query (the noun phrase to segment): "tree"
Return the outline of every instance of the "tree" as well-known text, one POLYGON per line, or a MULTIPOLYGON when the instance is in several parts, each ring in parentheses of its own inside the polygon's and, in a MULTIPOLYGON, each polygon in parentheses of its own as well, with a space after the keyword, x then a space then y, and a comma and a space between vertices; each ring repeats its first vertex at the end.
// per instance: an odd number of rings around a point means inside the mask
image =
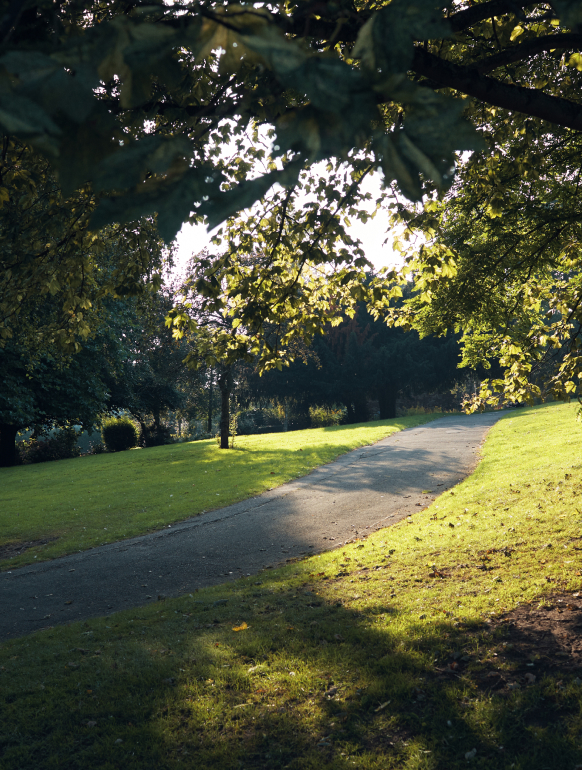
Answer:
MULTIPOLYGON (((390 274, 364 288, 361 258, 354 249, 337 249, 346 210, 360 211, 358 193, 362 178, 376 168, 409 200, 434 202, 437 190, 446 191, 452 183, 459 150, 475 150, 484 165, 519 131, 532 129, 541 138, 570 141, 582 125, 582 109, 578 97, 581 34, 579 4, 573 0, 557 0, 552 4, 522 0, 490 0, 441 6, 429 0, 395 0, 386 4, 298 2, 285 5, 158 4, 121 0, 70 0, 56 6, 48 0, 32 0, 23 7, 12 3, 0 24, 2 105, 0 123, 6 136, 16 137, 52 162, 66 196, 87 184, 97 197, 89 224, 94 229, 156 212, 160 234, 169 242, 184 221, 205 218, 214 227, 265 196, 270 189, 283 192, 264 221, 270 247, 251 270, 235 258, 244 227, 227 226, 227 251, 212 261, 205 290, 211 293, 229 271, 237 279, 228 290, 243 331, 230 336, 231 349, 257 348, 265 367, 277 365, 280 342, 270 348, 260 330, 290 317, 289 335, 310 335, 339 301, 366 300, 375 312, 385 314, 394 276, 390 274), (301 239, 288 212, 292 195, 317 188, 316 200, 301 239), (326 161, 332 174, 344 174, 348 183, 318 186, 317 172, 309 171, 317 161, 326 161), (299 280, 331 264, 325 281, 299 280), (273 134, 272 150, 266 151, 261 125, 273 134)), ((451 263, 432 256, 415 267, 426 278, 430 268, 441 277, 451 263)), ((519 177, 536 164, 533 153, 512 156, 519 177)))
POLYGON ((338 327, 327 327, 323 336, 316 337, 311 348, 302 352, 303 361, 297 359, 282 371, 272 370, 259 377, 256 370, 247 379, 247 398, 258 400, 262 398, 291 403, 308 416, 310 406, 345 406, 347 423, 363 422, 369 419, 368 402, 378 400, 381 420, 396 417, 396 397, 418 395, 450 388, 460 379, 458 367, 460 359, 459 340, 452 335, 440 338, 428 336, 421 340, 416 331, 387 327, 382 321, 373 319, 360 303, 354 318, 346 317, 338 327))
POLYGON ((96 234, 87 228, 95 203, 94 195, 87 189, 77 190, 67 198, 61 192, 48 162, 20 141, 4 136, 0 161, 0 220, 0 344, 17 336, 20 345, 26 344, 30 353, 57 346, 66 352, 78 351, 83 340, 87 339, 99 317, 99 309, 106 297, 144 294, 151 285, 159 285, 161 268, 170 255, 158 237, 153 220, 144 218, 140 223, 108 226, 96 234))
POLYGON ((0 370, 2 374, 2 386, 0 390, 0 467, 15 465, 17 459, 15 440, 18 432, 25 428, 33 428, 38 435, 53 428, 77 425, 89 430, 93 428, 99 415, 107 406, 106 371, 106 362, 97 343, 87 342, 81 351, 65 359, 47 354, 39 356, 32 366, 25 352, 19 349, 11 340, 4 347, 0 347, 0 370))
POLYGON ((140 298, 131 297, 121 302, 111 303, 113 311, 121 304, 126 306, 126 314, 119 320, 117 328, 123 347, 123 361, 116 371, 112 388, 113 396, 118 404, 134 416, 141 426, 142 438, 148 446, 169 441, 170 429, 168 423, 169 412, 196 409, 196 403, 201 397, 202 384, 196 372, 186 366, 185 360, 191 350, 186 341, 175 339, 165 322, 165 318, 174 301, 172 287, 164 287, 159 291, 140 298))
POLYGON ((396 215, 407 219, 408 237, 421 232, 425 239, 421 255, 410 262, 409 268, 416 273, 417 296, 403 309, 400 321, 413 323, 424 333, 441 333, 448 328, 463 330, 463 360, 468 366, 488 365, 492 358, 500 361, 504 368, 503 378, 496 371, 492 380, 485 382, 473 408, 510 399, 518 402, 550 397, 566 398, 577 393, 582 369, 579 345, 582 293, 579 253, 582 236, 578 198, 580 171, 575 165, 580 149, 580 138, 569 131, 554 137, 528 122, 515 126, 499 151, 487 157, 474 157, 464 163, 452 193, 445 201, 428 201, 422 209, 415 212, 403 209, 396 215))

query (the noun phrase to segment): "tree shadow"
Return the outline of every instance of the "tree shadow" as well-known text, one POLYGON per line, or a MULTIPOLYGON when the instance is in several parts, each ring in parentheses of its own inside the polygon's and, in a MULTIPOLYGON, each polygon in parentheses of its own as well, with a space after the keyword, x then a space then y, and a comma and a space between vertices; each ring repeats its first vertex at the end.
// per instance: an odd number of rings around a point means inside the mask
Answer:
MULTIPOLYGON (((258 770, 264 768, 385 768, 454 769, 472 766, 494 770, 508 768, 573 768, 582 758, 577 736, 580 729, 580 696, 561 670, 559 682, 548 673, 544 680, 528 685, 522 670, 504 675, 505 685, 490 675, 494 653, 506 640, 506 627, 458 626, 448 621, 421 621, 396 608, 387 597, 360 610, 346 604, 357 599, 333 595, 333 580, 293 586, 264 578, 261 584, 224 587, 198 599, 183 598, 158 606, 153 624, 137 611, 57 631, 55 639, 65 642, 68 671, 46 662, 54 653, 48 636, 41 656, 27 659, 29 681, 43 681, 48 693, 32 687, 5 697, 4 767, 178 768, 184 767, 225 770, 258 770), (48 720, 41 713, 52 688, 59 698, 48 720), (82 637, 90 650, 69 647, 82 637)), ((535 646, 536 638, 532 631, 528 642, 535 646)))

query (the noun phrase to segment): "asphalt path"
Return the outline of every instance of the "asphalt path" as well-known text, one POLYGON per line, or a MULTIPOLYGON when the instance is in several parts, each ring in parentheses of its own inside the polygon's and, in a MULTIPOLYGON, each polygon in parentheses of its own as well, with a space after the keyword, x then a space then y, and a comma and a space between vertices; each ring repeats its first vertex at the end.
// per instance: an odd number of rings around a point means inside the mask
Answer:
POLYGON ((204 514, 157 532, 0 574, 0 639, 18 637, 46 627, 104 615, 228 581, 272 567, 298 556, 329 550, 394 523, 427 507, 437 496, 466 477, 477 465, 480 446, 488 430, 503 414, 499 412, 466 416, 449 416, 395 434, 375 444, 357 449, 301 478, 242 502, 204 514))

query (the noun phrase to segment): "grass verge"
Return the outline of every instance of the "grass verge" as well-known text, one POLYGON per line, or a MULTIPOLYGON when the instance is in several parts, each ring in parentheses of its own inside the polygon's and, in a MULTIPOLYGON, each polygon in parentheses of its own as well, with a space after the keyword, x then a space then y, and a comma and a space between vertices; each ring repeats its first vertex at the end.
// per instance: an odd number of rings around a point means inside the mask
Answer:
POLYGON ((573 619, 582 620, 576 597, 582 585, 580 566, 581 433, 570 405, 517 411, 492 429, 485 445, 483 461, 472 476, 421 513, 354 544, 250 578, 106 618, 47 630, 0 647, 0 753, 3 770, 30 768, 80 768, 257 770, 280 768, 291 770, 460 770, 468 767, 492 770, 573 770, 582 763, 582 660, 579 642, 555 647, 573 619), (550 639, 539 633, 546 615, 553 612, 550 639))
POLYGON ((351 450, 377 441, 398 431, 428 422, 443 415, 429 414, 359 424, 237 438, 234 450, 220 450, 214 440, 202 441, 79 458, 0 470, 0 550, 5 558, 0 561, 0 569, 11 569, 38 560, 48 559, 146 533, 195 515, 249 498, 301 476, 351 450))

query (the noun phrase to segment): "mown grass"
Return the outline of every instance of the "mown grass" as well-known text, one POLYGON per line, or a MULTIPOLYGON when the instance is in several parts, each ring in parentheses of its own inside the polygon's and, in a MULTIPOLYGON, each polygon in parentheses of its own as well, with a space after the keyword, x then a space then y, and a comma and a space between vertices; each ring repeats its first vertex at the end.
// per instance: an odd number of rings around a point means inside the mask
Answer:
POLYGON ((220 450, 214 440, 202 441, 79 458, 0 470, 0 548, 29 541, 47 540, 0 562, 0 569, 7 569, 143 534, 198 514, 249 498, 301 476, 357 447, 375 442, 397 431, 428 422, 442 415, 417 415, 409 417, 360 424, 236 438, 234 450, 220 450))
POLYGON ((534 655, 526 662, 504 657, 504 631, 486 620, 530 602, 542 606, 553 591, 575 591, 582 586, 579 556, 582 434, 570 405, 519 410, 493 427, 485 444, 482 463, 470 478, 411 518, 353 544, 257 576, 113 616, 53 629, 4 644, 0 649, 0 753, 3 770, 30 768, 84 768, 256 770, 279 768, 294 770, 458 770, 469 767, 490 770, 572 770, 582 762, 582 683, 575 672, 542 674, 534 655), (481 674, 500 667, 509 684, 497 693, 482 684, 481 674))

